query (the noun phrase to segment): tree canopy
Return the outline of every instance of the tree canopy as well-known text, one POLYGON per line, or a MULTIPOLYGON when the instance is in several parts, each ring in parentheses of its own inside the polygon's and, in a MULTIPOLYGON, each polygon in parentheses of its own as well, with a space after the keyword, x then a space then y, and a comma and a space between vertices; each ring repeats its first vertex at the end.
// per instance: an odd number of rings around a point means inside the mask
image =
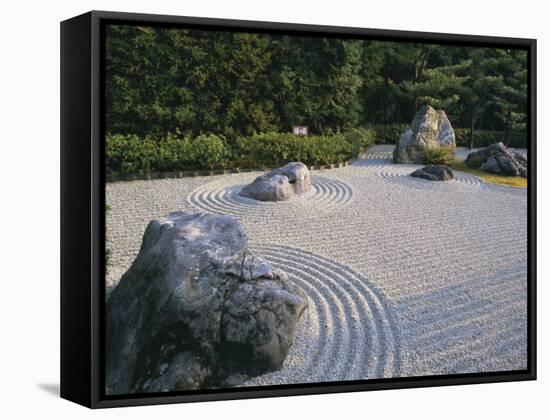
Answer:
POLYGON ((230 139, 243 135, 273 131, 288 132, 293 125, 307 125, 314 134, 336 133, 371 124, 409 123, 418 107, 427 103, 446 111, 454 126, 488 130, 524 130, 527 113, 527 54, 526 50, 487 48, 273 34, 111 25, 106 29, 105 78, 106 129, 108 133, 158 137, 174 133, 196 135, 212 133, 223 135, 230 139))

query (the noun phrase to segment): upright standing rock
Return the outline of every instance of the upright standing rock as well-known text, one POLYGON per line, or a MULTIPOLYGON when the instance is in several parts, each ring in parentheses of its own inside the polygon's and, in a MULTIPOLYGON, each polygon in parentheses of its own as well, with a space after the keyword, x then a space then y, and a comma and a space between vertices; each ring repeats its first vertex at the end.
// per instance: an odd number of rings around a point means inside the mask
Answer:
POLYGON ((425 149, 444 147, 456 148, 456 144, 454 131, 444 111, 440 110, 436 110, 429 105, 425 105, 420 108, 416 114, 410 126, 402 135, 398 141, 393 152, 393 157, 394 163, 422 163, 422 151, 425 149))
POLYGON ((106 386, 108 394, 119 394, 197 389, 233 385, 253 376, 280 367, 294 339, 296 323, 307 304, 307 297, 290 282, 284 272, 274 269, 266 262, 248 252, 246 236, 240 223, 233 217, 203 214, 189 214, 178 212, 150 222, 146 230, 138 256, 112 293, 106 304, 106 386))

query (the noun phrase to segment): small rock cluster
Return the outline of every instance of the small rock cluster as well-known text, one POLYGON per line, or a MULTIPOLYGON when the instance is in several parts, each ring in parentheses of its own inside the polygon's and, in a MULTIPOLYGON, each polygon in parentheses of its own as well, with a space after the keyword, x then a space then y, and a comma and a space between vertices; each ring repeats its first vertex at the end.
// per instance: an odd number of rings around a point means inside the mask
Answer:
POLYGON ((465 162, 466 165, 472 168, 503 175, 527 177, 527 159, 515 150, 507 147, 501 142, 499 142, 469 154, 465 162))

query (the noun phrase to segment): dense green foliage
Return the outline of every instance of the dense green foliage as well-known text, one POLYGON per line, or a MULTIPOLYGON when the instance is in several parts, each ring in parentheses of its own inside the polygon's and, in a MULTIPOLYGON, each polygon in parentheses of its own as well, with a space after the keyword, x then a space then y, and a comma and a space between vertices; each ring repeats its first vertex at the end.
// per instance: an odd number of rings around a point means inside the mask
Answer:
POLYGON ((379 124, 369 125, 369 127, 374 133, 374 140, 376 144, 395 144, 408 127, 408 124, 400 123, 395 123, 393 124, 379 124))
POLYGON ((237 139, 235 150, 235 165, 239 167, 250 168, 279 166, 292 161, 300 161, 308 165, 323 165, 345 161, 353 157, 354 145, 341 134, 318 136, 313 135, 307 136, 295 136, 289 133, 282 133, 270 132, 237 139))
POLYGON ((107 169, 110 174, 124 174, 223 168, 273 166, 296 160, 315 165, 340 162, 356 156, 372 143, 395 143, 410 122, 418 107, 427 103, 446 111, 454 127, 467 127, 456 131, 458 146, 484 146, 500 140, 511 146, 526 147, 527 82, 527 56, 525 51, 331 38, 115 25, 106 28, 105 68, 107 149, 106 153, 107 169), (303 138, 289 134, 293 125, 309 126, 310 135, 303 138))
POLYGON ((117 25, 106 27, 106 119, 108 133, 160 138, 176 132, 194 136, 212 133, 225 136, 231 144, 238 136, 276 131, 288 133, 293 125, 308 125, 312 134, 329 134, 347 131, 352 128, 377 124, 409 124, 418 106, 426 103, 445 109, 454 127, 504 131, 506 140, 511 130, 524 130, 527 108, 527 55, 525 50, 465 47, 380 41, 368 41, 236 32, 190 30, 117 25))
POLYGON ((441 147, 439 148, 427 148, 422 151, 423 164, 444 165, 450 165, 454 160, 454 148, 450 147, 441 147))
MULTIPOLYGON (((521 131, 516 130, 507 132, 505 131, 481 130, 473 130, 473 138, 475 147, 484 147, 499 142, 505 142, 509 147, 522 148, 527 147, 527 134, 525 130, 521 131)), ((397 124, 381 124, 369 125, 368 127, 374 134, 374 142, 377 144, 395 144, 396 142, 405 131, 408 125, 396 123, 397 124)), ((454 128, 457 147, 470 147, 471 136, 471 132, 470 128, 454 128)))
MULTIPOLYGON (((521 148, 527 148, 527 135, 526 131, 507 131, 474 130, 473 135, 473 145, 476 147, 485 147, 498 142, 503 142, 510 147, 521 148)), ((471 138, 471 129, 454 128, 457 147, 470 147, 471 138)))
POLYGON ((212 134, 195 136, 169 135, 164 138, 154 139, 150 137, 141 138, 135 135, 108 135, 106 143, 106 169, 109 176, 136 174, 144 175, 156 172, 167 172, 197 170, 249 168, 270 168, 282 165, 292 161, 301 161, 308 165, 327 165, 346 161, 356 156, 374 143, 374 131, 365 129, 355 129, 343 134, 299 136, 295 136, 290 133, 280 133, 272 132, 238 137, 230 146, 224 137, 212 134))
POLYGON ((376 131, 372 128, 355 128, 346 132, 344 135, 347 141, 352 145, 353 149, 352 151, 354 156, 356 156, 362 153, 369 147, 375 144, 376 136, 376 131))

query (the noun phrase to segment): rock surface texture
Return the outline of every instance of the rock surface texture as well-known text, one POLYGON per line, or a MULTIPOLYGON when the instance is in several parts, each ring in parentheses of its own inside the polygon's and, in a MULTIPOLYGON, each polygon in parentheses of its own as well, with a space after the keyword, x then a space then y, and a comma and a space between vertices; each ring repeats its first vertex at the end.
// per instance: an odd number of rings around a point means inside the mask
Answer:
POLYGON ((288 278, 285 272, 273 269, 269 264, 248 252, 246 234, 237 220, 228 216, 175 212, 164 218, 152 220, 147 227, 138 256, 112 293, 106 304, 106 385, 108 394, 117 394, 185 390, 228 386, 240 383, 251 377, 279 368, 294 340, 296 323, 307 304, 307 297, 288 278))
POLYGON ((306 165, 300 162, 292 162, 282 167, 270 171, 263 175, 258 177, 249 185, 243 188, 239 194, 244 197, 251 198, 262 201, 282 201, 287 200, 298 194, 301 194, 308 191, 312 188, 310 175, 306 165))
POLYGON ((402 135, 398 141, 393 152, 393 157, 394 163, 422 163, 422 150, 429 148, 450 147, 455 148, 456 146, 454 131, 444 111, 440 110, 436 110, 429 105, 425 105, 418 110, 410 126, 402 135))
POLYGON ((452 171, 449 167, 442 165, 428 165, 411 173, 411 176, 428 180, 433 181, 446 181, 454 179, 454 175, 452 171))
POLYGON ((501 141, 469 154, 465 160, 465 164, 472 168, 503 175, 527 177, 527 159, 515 150, 507 148, 501 141))

